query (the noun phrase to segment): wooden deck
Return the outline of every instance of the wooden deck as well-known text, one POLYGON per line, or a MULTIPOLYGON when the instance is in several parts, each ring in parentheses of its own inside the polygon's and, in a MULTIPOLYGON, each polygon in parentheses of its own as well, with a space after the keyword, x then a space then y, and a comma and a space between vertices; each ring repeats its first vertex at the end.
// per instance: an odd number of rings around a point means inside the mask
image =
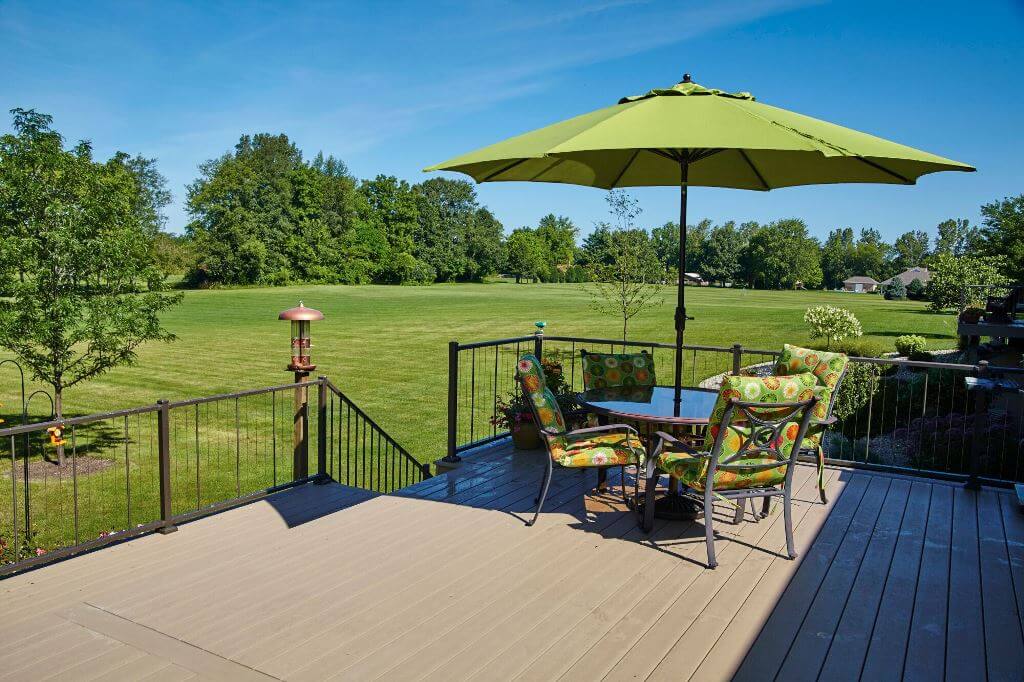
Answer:
POLYGON ((726 679, 1020 679, 1024 670, 1024 518, 1010 493, 986 489, 976 494, 953 484, 835 469, 828 470, 830 505, 817 503, 813 468, 801 466, 796 479, 796 537, 801 559, 785 560, 780 508, 763 521, 730 525, 728 509, 719 510, 718 570, 706 570, 702 523, 660 522, 647 538, 613 494, 588 493, 594 475, 558 470, 547 507, 535 528, 524 527, 542 467, 541 454, 515 454, 500 446, 469 459, 458 472, 428 480, 398 495, 376 496, 334 484, 298 488, 251 505, 191 523, 173 535, 145 537, 0 582, 0 679, 342 679, 521 680, 726 679))

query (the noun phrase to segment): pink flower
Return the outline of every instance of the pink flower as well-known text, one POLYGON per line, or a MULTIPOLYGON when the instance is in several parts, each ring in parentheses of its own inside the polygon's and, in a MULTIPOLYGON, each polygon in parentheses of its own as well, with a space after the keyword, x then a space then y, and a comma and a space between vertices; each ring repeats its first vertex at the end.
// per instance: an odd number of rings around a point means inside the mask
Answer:
POLYGON ((36 548, 35 552, 37 556, 45 555, 46 551, 46 550, 42 548, 36 548))

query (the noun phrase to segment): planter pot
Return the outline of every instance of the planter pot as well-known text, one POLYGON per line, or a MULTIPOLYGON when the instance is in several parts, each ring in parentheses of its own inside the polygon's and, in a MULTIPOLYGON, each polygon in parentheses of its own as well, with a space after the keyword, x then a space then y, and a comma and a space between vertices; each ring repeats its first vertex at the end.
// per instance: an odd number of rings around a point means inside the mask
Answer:
POLYGON ((515 448, 522 450, 532 450, 539 449, 542 444, 540 438, 539 432, 535 424, 531 423, 522 423, 512 429, 512 438, 515 448))

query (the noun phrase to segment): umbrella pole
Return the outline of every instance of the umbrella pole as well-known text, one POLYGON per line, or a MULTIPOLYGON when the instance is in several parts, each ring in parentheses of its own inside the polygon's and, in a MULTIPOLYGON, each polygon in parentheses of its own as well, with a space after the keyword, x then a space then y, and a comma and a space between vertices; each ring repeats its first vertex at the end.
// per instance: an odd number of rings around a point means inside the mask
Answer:
POLYGON ((685 326, 687 317, 685 307, 685 286, 687 225, 686 227, 687 211, 688 160, 683 157, 680 161, 680 226, 678 250, 678 263, 677 304, 675 312, 676 347, 674 381, 674 410, 677 417, 680 413, 682 380, 683 349, 685 326))

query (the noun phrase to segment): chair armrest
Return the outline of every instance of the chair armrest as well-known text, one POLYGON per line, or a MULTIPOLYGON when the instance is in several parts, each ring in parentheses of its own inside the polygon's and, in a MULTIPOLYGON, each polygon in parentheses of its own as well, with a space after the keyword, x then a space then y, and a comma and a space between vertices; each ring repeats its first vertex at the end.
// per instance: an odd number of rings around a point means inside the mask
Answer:
POLYGON ((695 456, 707 456, 708 453, 703 453, 693 447, 684 441, 677 438, 665 432, 659 431, 654 434, 658 437, 659 441, 655 451, 659 453, 666 443, 670 443, 673 447, 695 456))
POLYGON ((604 431, 625 431, 639 437, 639 432, 633 427, 626 424, 609 424, 572 430, 573 431, 567 432, 574 435, 580 434, 606 432, 604 431))
POLYGON ((829 416, 824 419, 820 420, 812 418, 811 424, 818 426, 830 426, 835 424, 839 421, 835 416, 830 414, 829 416))

